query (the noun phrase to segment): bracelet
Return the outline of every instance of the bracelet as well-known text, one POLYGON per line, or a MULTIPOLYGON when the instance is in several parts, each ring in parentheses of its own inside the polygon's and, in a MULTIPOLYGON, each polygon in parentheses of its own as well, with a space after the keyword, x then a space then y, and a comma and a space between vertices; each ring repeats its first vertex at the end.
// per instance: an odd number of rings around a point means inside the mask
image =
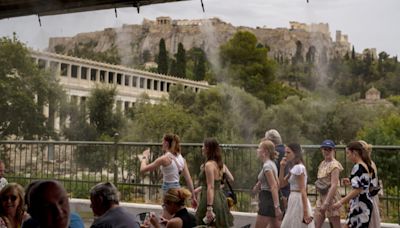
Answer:
POLYGON ((280 208, 280 205, 275 205, 274 208, 276 209, 280 208))
POLYGON ((211 206, 207 206, 207 211, 213 211, 213 207, 211 206))

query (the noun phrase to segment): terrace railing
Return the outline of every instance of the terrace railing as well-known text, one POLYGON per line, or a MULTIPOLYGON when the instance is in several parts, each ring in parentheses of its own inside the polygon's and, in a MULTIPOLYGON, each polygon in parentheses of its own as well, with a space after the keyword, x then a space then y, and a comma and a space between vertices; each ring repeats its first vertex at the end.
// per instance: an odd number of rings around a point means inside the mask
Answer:
MULTIPOLYGON (((107 181, 113 182, 121 192, 122 201, 144 203, 161 203, 161 197, 160 187, 162 179, 160 171, 154 171, 144 175, 140 174, 140 160, 142 151, 150 147, 152 161, 161 155, 161 144, 155 143, 105 142, 18 141, 0 141, 0 159, 6 163, 6 177, 9 182, 16 182, 24 186, 34 180, 41 179, 56 179, 63 183, 72 198, 88 198, 90 188, 97 183, 107 181)), ((247 144, 222 144, 224 162, 236 178, 233 186, 238 196, 238 203, 235 210, 246 212, 256 212, 257 200, 251 191, 261 167, 261 163, 257 158, 256 151, 257 145, 247 144)), ((373 146, 372 158, 378 166, 378 175, 383 187, 380 196, 381 217, 383 222, 400 223, 400 146, 373 146)), ((317 195, 314 187, 318 166, 323 159, 318 145, 303 145, 304 157, 308 174, 308 194, 311 201, 315 202, 317 195)), ((188 164, 190 172, 195 183, 197 182, 200 166, 203 161, 201 150, 202 144, 182 144, 182 153, 188 164)), ((352 166, 346 159, 345 148, 339 145, 336 150, 336 157, 342 164, 345 170, 341 174, 341 178, 349 176, 352 166)), ((341 186, 342 194, 346 194, 351 189, 341 186)))

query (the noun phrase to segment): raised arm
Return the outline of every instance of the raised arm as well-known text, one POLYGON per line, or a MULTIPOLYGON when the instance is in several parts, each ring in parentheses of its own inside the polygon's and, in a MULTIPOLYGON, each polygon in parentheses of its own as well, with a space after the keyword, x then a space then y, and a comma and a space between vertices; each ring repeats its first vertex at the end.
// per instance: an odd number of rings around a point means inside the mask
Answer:
POLYGON ((287 186, 288 184, 289 174, 285 176, 285 169, 287 164, 287 160, 285 156, 284 159, 283 157, 280 163, 279 178, 279 187, 282 188, 287 186))
POLYGON ((146 172, 152 171, 156 169, 162 165, 164 165, 163 164, 165 160, 165 156, 162 156, 156 159, 156 160, 149 164, 148 163, 149 158, 150 154, 150 150, 148 149, 144 151, 143 154, 141 161, 140 171, 141 173, 142 174, 146 172))

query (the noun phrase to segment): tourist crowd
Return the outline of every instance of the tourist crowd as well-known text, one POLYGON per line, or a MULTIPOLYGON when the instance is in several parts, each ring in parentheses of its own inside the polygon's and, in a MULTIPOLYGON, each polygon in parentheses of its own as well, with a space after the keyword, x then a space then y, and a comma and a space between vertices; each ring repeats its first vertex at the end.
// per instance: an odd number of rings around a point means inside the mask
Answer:
MULTIPOLYGON (((307 196, 307 185, 308 173, 303 160, 303 150, 298 143, 283 144, 279 132, 271 128, 260 142, 257 149, 257 157, 262 163, 259 174, 253 178, 257 181, 251 190, 258 196, 258 211, 255 223, 255 228, 276 227, 289 228, 314 227, 321 228, 327 217, 332 228, 342 227, 340 219, 345 204, 349 203, 345 227, 357 228, 380 227, 379 202, 378 193, 380 189, 376 165, 371 159, 372 146, 364 141, 353 141, 346 146, 346 156, 354 165, 348 178, 339 179, 343 168, 340 162, 335 159, 335 143, 331 140, 324 140, 319 148, 324 158, 319 165, 315 188, 319 192, 314 211, 307 196), (341 183, 352 188, 343 198, 340 190, 341 183)), ((99 183, 92 187, 89 193, 94 220, 90 228, 111 228, 166 227, 170 228, 213 227, 233 227, 233 217, 230 211, 231 204, 223 190, 225 184, 234 181, 234 177, 222 160, 222 151, 216 139, 208 138, 204 140, 202 150, 204 161, 200 167, 197 188, 195 188, 186 162, 181 152, 179 135, 165 134, 162 141, 163 155, 150 162, 150 150, 145 150, 141 156, 140 171, 142 173, 160 169, 163 176, 162 190, 163 194, 162 214, 148 213, 144 221, 138 221, 135 216, 119 205, 119 193, 116 187, 110 182, 99 183), (188 200, 195 211, 194 215, 187 210, 188 200), (181 175, 185 180, 187 188, 182 188, 180 181, 181 175)), ((39 180, 31 182, 25 189, 17 183, 8 183, 4 176, 5 164, 0 160, 0 228, 84 228, 83 221, 77 213, 71 212, 67 192, 59 182, 54 180, 39 180)))

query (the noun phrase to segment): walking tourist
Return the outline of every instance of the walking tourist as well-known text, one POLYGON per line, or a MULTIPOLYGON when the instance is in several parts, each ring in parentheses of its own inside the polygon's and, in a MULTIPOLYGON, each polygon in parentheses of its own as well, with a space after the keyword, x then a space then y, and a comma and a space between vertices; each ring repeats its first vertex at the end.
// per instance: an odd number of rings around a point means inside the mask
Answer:
POLYGON ((191 178, 188 167, 185 160, 181 154, 180 140, 178 135, 174 134, 167 134, 163 136, 162 146, 162 150, 164 154, 149 164, 148 163, 150 156, 150 150, 148 149, 143 152, 140 170, 141 173, 152 171, 160 167, 163 175, 163 180, 162 189, 165 194, 169 188, 181 188, 179 181, 181 172, 184 177, 188 188, 192 194, 192 206, 197 208, 197 201, 194 194, 194 190, 192 178, 191 178))
POLYGON ((100 183, 94 186, 90 191, 90 196, 91 206, 93 213, 97 218, 96 218, 90 228, 139 228, 140 224, 135 220, 135 216, 131 214, 124 208, 119 206, 119 194, 117 189, 110 181, 105 183, 100 183))
POLYGON ((212 138, 208 138, 203 141, 202 153, 205 159, 204 163, 200 166, 199 182, 202 187, 201 189, 200 196, 199 205, 196 212, 197 225, 207 225, 218 228, 233 227, 233 217, 229 210, 226 198, 220 187, 222 177, 223 167, 221 149, 216 139, 212 138))
MULTIPOLYGON (((373 207, 371 215, 371 220, 369 226, 369 228, 380 228, 381 226, 380 214, 379 207, 379 197, 378 193, 380 192, 380 187, 377 170, 377 167, 374 161, 371 159, 371 165, 373 173, 372 174, 371 178, 370 195, 372 199, 373 207)), ((369 157, 371 158, 372 148, 372 145, 362 140, 358 141, 363 145, 364 149, 368 152, 369 157)))
POLYGON ((341 207, 344 203, 350 202, 350 209, 347 216, 346 223, 346 227, 357 228, 368 228, 370 222, 373 205, 372 200, 369 193, 369 189, 371 184, 371 169, 372 171, 371 162, 368 153, 360 142, 354 141, 347 145, 346 152, 347 157, 350 161, 354 163, 350 176, 350 181, 352 189, 347 195, 332 206, 333 209, 337 209, 341 207))
POLYGON ((281 207, 279 198, 279 188, 278 173, 276 165, 274 160, 278 155, 272 142, 268 140, 263 140, 259 145, 257 151, 257 157, 263 162, 263 166, 258 176, 258 182, 253 188, 254 191, 259 191, 259 195, 258 214, 256 220, 255 228, 261 228, 272 227, 279 228, 282 215, 281 207))
POLYGON ((290 195, 288 201, 288 206, 283 220, 281 226, 283 228, 311 228, 315 227, 314 225, 310 203, 307 197, 306 187, 307 181, 307 174, 306 170, 302 156, 302 149, 300 145, 296 143, 292 143, 287 145, 285 149, 286 153, 286 157, 283 158, 280 164, 281 166, 281 171, 284 169, 288 161, 292 163, 293 165, 288 175, 284 177, 282 172, 281 172, 279 176, 279 180, 282 187, 290 183, 290 195))
MULTIPOLYGON (((285 146, 283 145, 280 133, 275 129, 271 129, 267 131, 266 131, 264 139, 265 139, 269 140, 273 142, 275 146, 275 150, 280 154, 275 162, 278 170, 278 174, 279 176, 280 168, 280 163, 283 158, 285 155, 285 146)), ((287 206, 287 202, 290 192, 290 188, 289 184, 279 189, 282 195, 281 200, 282 198, 282 203, 281 208, 285 211, 287 206)), ((288 175, 291 165, 287 164, 284 170, 283 169, 284 176, 288 175)))
MULTIPOLYGON (((174 216, 165 222, 165 227, 170 228, 191 228, 196 226, 196 220, 195 216, 189 213, 185 206, 186 201, 191 198, 191 194, 189 190, 182 188, 177 189, 175 188, 171 188, 164 194, 163 201, 163 208, 170 214, 174 216)), ((156 228, 161 227, 160 222, 162 223, 164 222, 159 220, 152 212, 151 214, 150 221, 152 225, 156 228)))
POLYGON ((0 211, 0 228, 20 228, 24 220, 28 219, 29 215, 25 212, 24 205, 24 191, 23 187, 16 183, 10 183, 3 188, 0 192, 0 198, 1 202, 0 211))
POLYGON ((340 190, 339 192, 340 182, 339 175, 343 168, 341 164, 335 158, 335 143, 331 140, 324 140, 321 145, 320 148, 323 155, 324 159, 320 164, 318 168, 317 181, 314 183, 318 193, 318 198, 316 203, 315 214, 315 224, 316 228, 321 228, 324 222, 325 218, 328 218, 333 228, 341 228, 340 219, 341 207, 335 210, 330 207, 341 199, 340 190))

